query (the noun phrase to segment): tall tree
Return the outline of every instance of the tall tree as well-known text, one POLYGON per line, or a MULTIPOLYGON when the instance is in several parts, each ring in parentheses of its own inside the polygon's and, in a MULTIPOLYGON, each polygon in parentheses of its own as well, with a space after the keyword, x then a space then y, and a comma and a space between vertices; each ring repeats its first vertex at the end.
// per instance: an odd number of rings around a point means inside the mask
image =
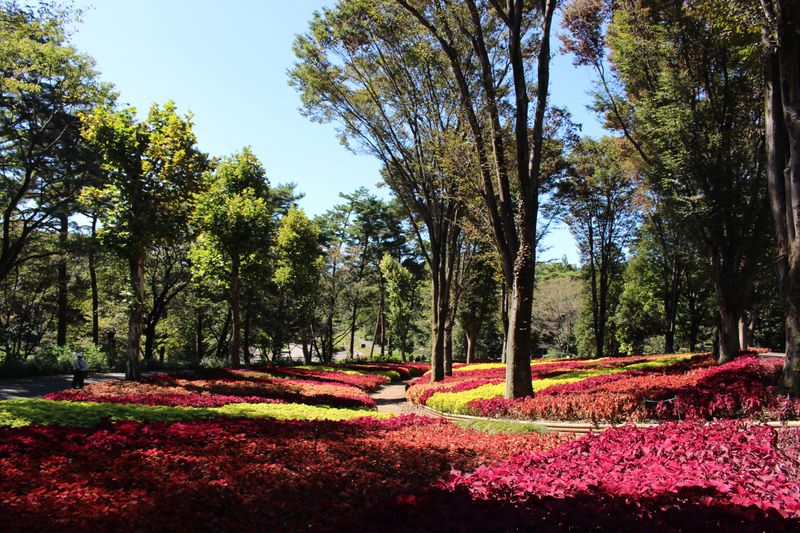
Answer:
POLYGON ((68 42, 68 26, 77 15, 73 11, 44 4, 34 9, 21 6, 14 2, 3 2, 0 6, 0 70, 0 205, 2 209, 2 236, 0 240, 0 281, 16 267, 32 258, 37 258, 44 250, 40 247, 37 254, 32 254, 31 243, 54 224, 59 236, 59 246, 43 253, 58 256, 56 267, 57 275, 56 344, 66 346, 69 304, 68 241, 70 219, 82 184, 91 181, 94 157, 80 137, 80 123, 77 114, 114 99, 109 86, 99 83, 92 58, 78 53, 68 42))
POLYGON ((608 126, 623 133, 647 164, 646 172, 651 188, 674 206, 687 236, 705 248, 715 290, 719 318, 720 362, 730 360, 739 350, 738 323, 750 304, 758 251, 768 217, 761 131, 763 122, 761 81, 758 48, 758 33, 744 26, 719 26, 709 10, 727 3, 700 0, 689 2, 626 0, 622 1, 574 0, 564 18, 570 33, 566 46, 577 55, 577 63, 593 65, 601 82, 595 107, 606 116, 608 126), (612 68, 606 69, 609 58, 612 68))
POLYGON ((800 6, 790 0, 763 0, 765 57, 765 129, 769 193, 778 245, 777 263, 779 286, 786 313, 786 356, 782 380, 783 389, 795 396, 800 396, 800 63, 800 6))
POLYGON ((203 272, 209 262, 213 262, 214 258, 221 258, 224 270, 228 277, 228 288, 233 331, 230 353, 231 367, 239 368, 242 349, 241 334, 241 285, 243 268, 248 264, 265 260, 270 237, 271 215, 268 205, 269 187, 263 166, 249 148, 244 148, 241 152, 221 161, 215 170, 206 175, 206 189, 198 195, 193 221, 200 232, 200 237, 196 242, 194 255, 199 272, 203 272))
POLYGON ((377 157, 384 164, 383 177, 405 210, 420 249, 429 267, 432 280, 432 301, 431 380, 438 381, 445 376, 446 322, 451 313, 451 290, 458 248, 459 220, 462 214, 462 203, 458 194, 459 176, 443 165, 438 157, 446 150, 450 139, 459 129, 458 103, 449 90, 444 57, 433 49, 423 33, 413 30, 413 19, 391 1, 344 0, 316 15, 307 34, 297 38, 294 49, 299 61, 291 73, 291 81, 301 92, 306 112, 316 120, 338 122, 342 127, 343 139, 377 157))
POLYGON ((288 312, 282 325, 283 329, 300 336, 305 360, 308 365, 311 361, 311 342, 314 337, 313 326, 314 311, 318 301, 319 291, 319 283, 323 262, 320 245, 320 236, 319 229, 305 214, 302 210, 292 208, 281 221, 276 240, 276 251, 277 263, 274 278, 282 294, 282 302, 288 312))
POLYGON ((609 319, 613 314, 614 296, 612 290, 615 275, 624 261, 624 250, 634 234, 638 220, 635 198, 636 189, 635 174, 624 148, 618 139, 607 137, 600 140, 583 139, 572 154, 570 175, 561 185, 559 195, 563 200, 567 214, 565 219, 578 245, 586 269, 595 353, 596 357, 603 357, 610 338, 607 329, 609 319))
POLYGON ((540 194, 544 185, 542 169, 544 128, 550 73, 550 41, 553 17, 558 0, 530 3, 520 0, 467 0, 459 4, 426 0, 397 0, 429 33, 446 56, 451 70, 451 85, 457 91, 461 113, 467 123, 482 184, 481 195, 501 262, 503 275, 510 290, 508 305, 506 397, 513 398, 533 395, 530 367, 531 315, 535 275, 536 236, 540 194), (529 119, 530 89, 536 87, 533 120, 529 119), (508 130, 513 131, 512 147, 507 146, 508 130))
POLYGON ((193 204, 192 195, 198 188, 201 176, 207 165, 206 157, 197 148, 190 115, 178 116, 174 103, 170 102, 162 107, 153 104, 145 121, 138 122, 134 108, 117 111, 101 108, 82 116, 84 136, 101 155, 106 178, 104 188, 86 193, 102 199, 98 207, 102 224, 101 239, 120 253, 127 263, 131 293, 126 362, 126 379, 140 379, 140 346, 144 319, 145 279, 144 266, 146 253, 156 244, 167 241, 186 226, 193 204))
POLYGON ((383 258, 381 262, 381 269, 387 285, 387 317, 393 336, 399 345, 402 360, 406 361, 406 356, 409 352, 409 337, 417 311, 419 296, 419 289, 418 282, 410 271, 396 260, 387 254, 383 258))

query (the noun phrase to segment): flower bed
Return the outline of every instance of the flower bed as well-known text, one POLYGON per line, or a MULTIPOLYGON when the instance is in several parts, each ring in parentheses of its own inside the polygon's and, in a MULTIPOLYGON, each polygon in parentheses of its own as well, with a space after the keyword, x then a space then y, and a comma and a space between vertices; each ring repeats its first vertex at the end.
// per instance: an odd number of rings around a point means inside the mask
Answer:
POLYGON ((125 403, 106 403, 28 399, 0 401, 0 426, 20 427, 30 425, 59 425, 77 427, 95 427, 109 420, 118 420, 152 422, 184 422, 222 417, 231 418, 259 418, 311 420, 345 420, 368 416, 385 418, 390 415, 364 409, 337 408, 321 405, 310 405, 290 403, 232 403, 217 407, 182 407, 125 403))
MULTIPOLYGON (((702 354, 682 354, 679 355, 614 358, 591 360, 547 360, 535 361, 531 367, 534 390, 541 395, 546 395, 550 391, 590 384, 609 383, 628 377, 658 373, 658 375, 685 372, 689 369, 708 366, 711 362, 709 356, 702 354)), ((504 369, 494 364, 464 365, 454 370, 453 375, 438 383, 431 383, 422 378, 414 381, 408 391, 408 399, 415 403, 429 406, 441 412, 487 416, 506 416, 511 414, 513 408, 518 410, 518 403, 501 400, 504 390, 504 369)), ((520 415, 516 418, 531 418, 531 415, 520 415)))
MULTIPOLYGON (((767 426, 747 425, 733 420, 706 425, 694 422, 667 423, 656 429, 642 429, 626 426, 574 440, 548 452, 523 452, 498 465, 481 467, 470 473, 456 471, 440 486, 446 490, 467 493, 472 500, 505 503, 515 508, 513 521, 561 520, 575 528, 627 530, 640 528, 654 522, 663 528, 687 527, 694 530, 699 524, 757 525, 759 530, 797 526, 800 515, 800 463, 798 459, 800 429, 776 430, 767 426)), ((495 514, 492 519, 503 521, 495 514)))
POLYGON ((744 417, 792 418, 800 414, 800 402, 774 397, 774 386, 780 373, 780 361, 742 357, 723 365, 692 370, 683 374, 648 374, 638 370, 612 376, 604 376, 544 390, 537 397, 512 400, 498 398, 470 401, 467 412, 483 416, 524 419, 589 420, 606 422, 643 421, 652 419, 671 420, 690 418, 710 419, 744 417))
POLYGON ((353 371, 346 371, 325 367, 314 368, 308 367, 295 367, 287 366, 275 367, 265 366, 253 371, 248 370, 232 371, 227 377, 264 378, 268 379, 272 377, 285 378, 315 382, 339 384, 358 388, 366 392, 373 392, 391 381, 389 377, 382 375, 361 373, 353 371))
POLYGON ((232 396, 255 396, 261 398, 283 400, 288 402, 339 407, 375 407, 375 402, 367 393, 356 387, 339 383, 327 382, 305 379, 248 376, 231 372, 232 375, 213 379, 189 378, 160 374, 150 378, 149 383, 159 386, 179 387, 193 393, 232 396))
POLYGON ((549 450, 566 439, 555 435, 489 435, 466 430, 446 422, 408 416, 384 421, 363 419, 340 423, 320 422, 241 420, 217 420, 169 424, 116 423, 92 430, 52 427, 35 427, 0 430, 0 529, 7 531, 34 530, 166 531, 183 530, 339 530, 347 526, 357 530, 375 529, 376 523, 401 526, 391 511, 395 502, 409 503, 452 468, 469 469, 504 459, 514 450, 549 450), (382 514, 381 522, 372 522, 372 514, 382 514))

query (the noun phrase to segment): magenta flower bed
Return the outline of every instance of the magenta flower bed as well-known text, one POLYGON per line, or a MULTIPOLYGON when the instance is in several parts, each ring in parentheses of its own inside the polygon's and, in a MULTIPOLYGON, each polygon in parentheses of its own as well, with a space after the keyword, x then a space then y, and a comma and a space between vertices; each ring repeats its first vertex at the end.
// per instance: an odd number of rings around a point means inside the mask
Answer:
MULTIPOLYGON (((596 502, 596 512, 605 514, 614 509, 604 507, 610 499, 633 503, 644 520, 654 511, 668 509, 677 510, 697 506, 731 506, 765 512, 774 512, 785 518, 797 518, 800 514, 800 464, 798 460, 798 429, 782 430, 783 434, 768 426, 748 425, 733 420, 708 425, 695 422, 671 423, 648 429, 625 426, 571 441, 551 451, 521 453, 495 466, 482 466, 470 473, 455 471, 439 485, 449 491, 467 491, 472 499, 505 502, 524 507, 534 513, 542 513, 538 505, 573 499, 583 502, 596 502)), ((617 527, 624 529, 632 524, 618 523, 617 527)))

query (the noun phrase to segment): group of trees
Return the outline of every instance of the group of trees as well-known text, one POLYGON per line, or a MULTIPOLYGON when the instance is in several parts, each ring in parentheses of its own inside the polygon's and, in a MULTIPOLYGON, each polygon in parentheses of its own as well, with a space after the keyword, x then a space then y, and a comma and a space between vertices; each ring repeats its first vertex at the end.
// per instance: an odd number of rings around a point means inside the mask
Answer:
POLYGON ((501 354, 506 364, 506 397, 532 395, 529 360, 533 353, 594 356, 713 347, 726 362, 759 337, 777 349, 786 341, 785 388, 796 393, 800 384, 800 200, 800 102, 800 11, 792 1, 546 0, 344 0, 315 14, 306 33, 296 38, 290 82, 301 95, 304 113, 316 121, 337 123, 344 145, 378 158, 391 199, 382 199, 362 189, 341 196, 341 202, 312 221, 295 206, 300 196, 291 185, 271 186, 262 165, 248 148, 222 159, 198 151, 189 114, 181 116, 172 103, 153 107, 146 119, 117 105, 113 88, 98 81, 90 60, 67 42, 68 12, 44 6, 34 10, 3 4, 0 101, 3 232, 0 253, 0 342, 5 362, 22 362, 48 343, 98 346, 111 355, 124 345, 129 378, 139 376, 139 358, 182 359, 195 364, 212 355, 236 366, 298 344, 305 358, 328 362, 342 349, 355 357, 370 340, 369 356, 409 355, 426 343, 435 381, 452 372, 453 358, 501 354), (594 108, 610 134, 598 140, 581 136, 568 111, 548 103, 554 25, 562 24, 562 47, 595 73, 594 108), (544 236, 555 220, 567 225, 578 245, 582 267, 537 261, 544 236), (125 327, 128 340, 119 342, 114 332, 125 327))
POLYGON ((494 272, 499 294, 508 398, 531 394, 528 359, 540 339, 571 351, 572 336, 580 352, 598 355, 647 349, 660 336, 661 350, 694 349, 710 339, 723 362, 750 345, 761 321, 763 333, 776 347, 783 343, 782 322, 786 322, 787 358, 784 385, 797 393, 797 269, 796 140, 798 8, 788 0, 761 2, 621 0, 466 0, 460 3, 431 0, 343 0, 315 15, 308 32, 296 40, 297 64, 290 74, 310 117, 340 124, 342 137, 352 149, 374 154, 384 165, 384 180, 400 201, 425 258, 432 287, 432 379, 442 379, 452 358, 451 323, 460 316, 470 347, 477 317, 487 316, 468 296, 470 287, 494 280, 468 273, 471 268, 494 272), (579 65, 592 67, 597 82, 593 107, 613 135, 601 139, 579 138, 567 112, 547 104, 553 27, 556 8, 562 8, 563 45, 579 65), (563 219, 577 240, 583 264, 582 272, 544 280, 536 271, 541 238, 554 218, 563 219), (561 309, 545 288, 557 284, 568 294, 574 294, 581 283, 579 309, 561 309), (490 258, 478 263, 470 258, 475 246, 490 258), (770 200, 778 232, 770 232, 770 200), (538 309, 534 292, 538 281, 543 294, 538 309), (778 257, 778 278, 770 271, 778 257))
MULTIPOLYGON (((210 157, 198 149, 191 115, 181 115, 174 104, 154 105, 144 118, 133 109, 119 106, 112 86, 98 82, 92 59, 75 51, 66 38, 74 12, 46 5, 33 9, 4 1, 0 19, 2 82, 0 86, 0 172, 2 176, 3 228, 0 281, 2 291, 0 349, 6 373, 43 363, 70 348, 103 355, 92 364, 125 368, 128 379, 140 377, 142 356, 149 365, 170 361, 181 363, 226 362, 235 368, 255 355, 278 357, 291 343, 300 342, 309 361, 320 321, 319 308, 326 289, 322 273, 324 265, 322 221, 312 221, 295 205, 300 196, 291 185, 271 185, 261 164, 249 148, 225 158, 210 157)), ((389 216, 383 227, 370 228, 377 218, 384 219, 387 206, 361 191, 357 204, 372 213, 357 215, 364 251, 348 241, 347 251, 358 261, 379 264, 382 254, 391 251, 398 260, 405 260, 401 223, 389 216)), ((386 298, 393 318, 397 297, 411 298, 393 269, 386 298)), ((349 287, 356 299, 362 296, 357 286, 349 287)), ((406 348, 408 325, 400 335, 406 348)), ((357 299, 352 314, 358 315, 357 299)))

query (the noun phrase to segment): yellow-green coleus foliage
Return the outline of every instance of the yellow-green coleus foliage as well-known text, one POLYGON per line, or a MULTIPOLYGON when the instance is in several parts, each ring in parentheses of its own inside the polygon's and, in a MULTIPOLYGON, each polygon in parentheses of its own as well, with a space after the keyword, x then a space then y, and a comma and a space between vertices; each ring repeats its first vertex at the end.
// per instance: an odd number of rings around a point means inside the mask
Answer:
MULTIPOLYGON (((553 377, 533 380, 534 391, 537 392, 553 386, 575 382, 601 375, 606 375, 626 372, 632 370, 654 370, 693 358, 696 354, 681 354, 614 368, 603 368, 566 372, 553 377)), ((440 412, 459 414, 468 414, 467 403, 477 399, 489 399, 503 396, 505 389, 504 383, 482 385, 465 391, 455 392, 439 392, 434 394, 427 400, 426 405, 440 412)), ((480 368, 482 365, 468 365, 470 370, 480 368)), ((483 365, 487 369, 493 367, 483 365)))
POLYGON ((392 415, 368 410, 338 408, 300 404, 250 403, 229 404, 221 407, 205 408, 106 403, 58 401, 35 399, 23 400, 9 400, 0 402, 0 426, 17 427, 31 425, 59 425, 75 427, 94 427, 104 420, 154 422, 186 422, 219 417, 242 418, 266 418, 282 420, 345 420, 367 416, 386 419, 392 415))

